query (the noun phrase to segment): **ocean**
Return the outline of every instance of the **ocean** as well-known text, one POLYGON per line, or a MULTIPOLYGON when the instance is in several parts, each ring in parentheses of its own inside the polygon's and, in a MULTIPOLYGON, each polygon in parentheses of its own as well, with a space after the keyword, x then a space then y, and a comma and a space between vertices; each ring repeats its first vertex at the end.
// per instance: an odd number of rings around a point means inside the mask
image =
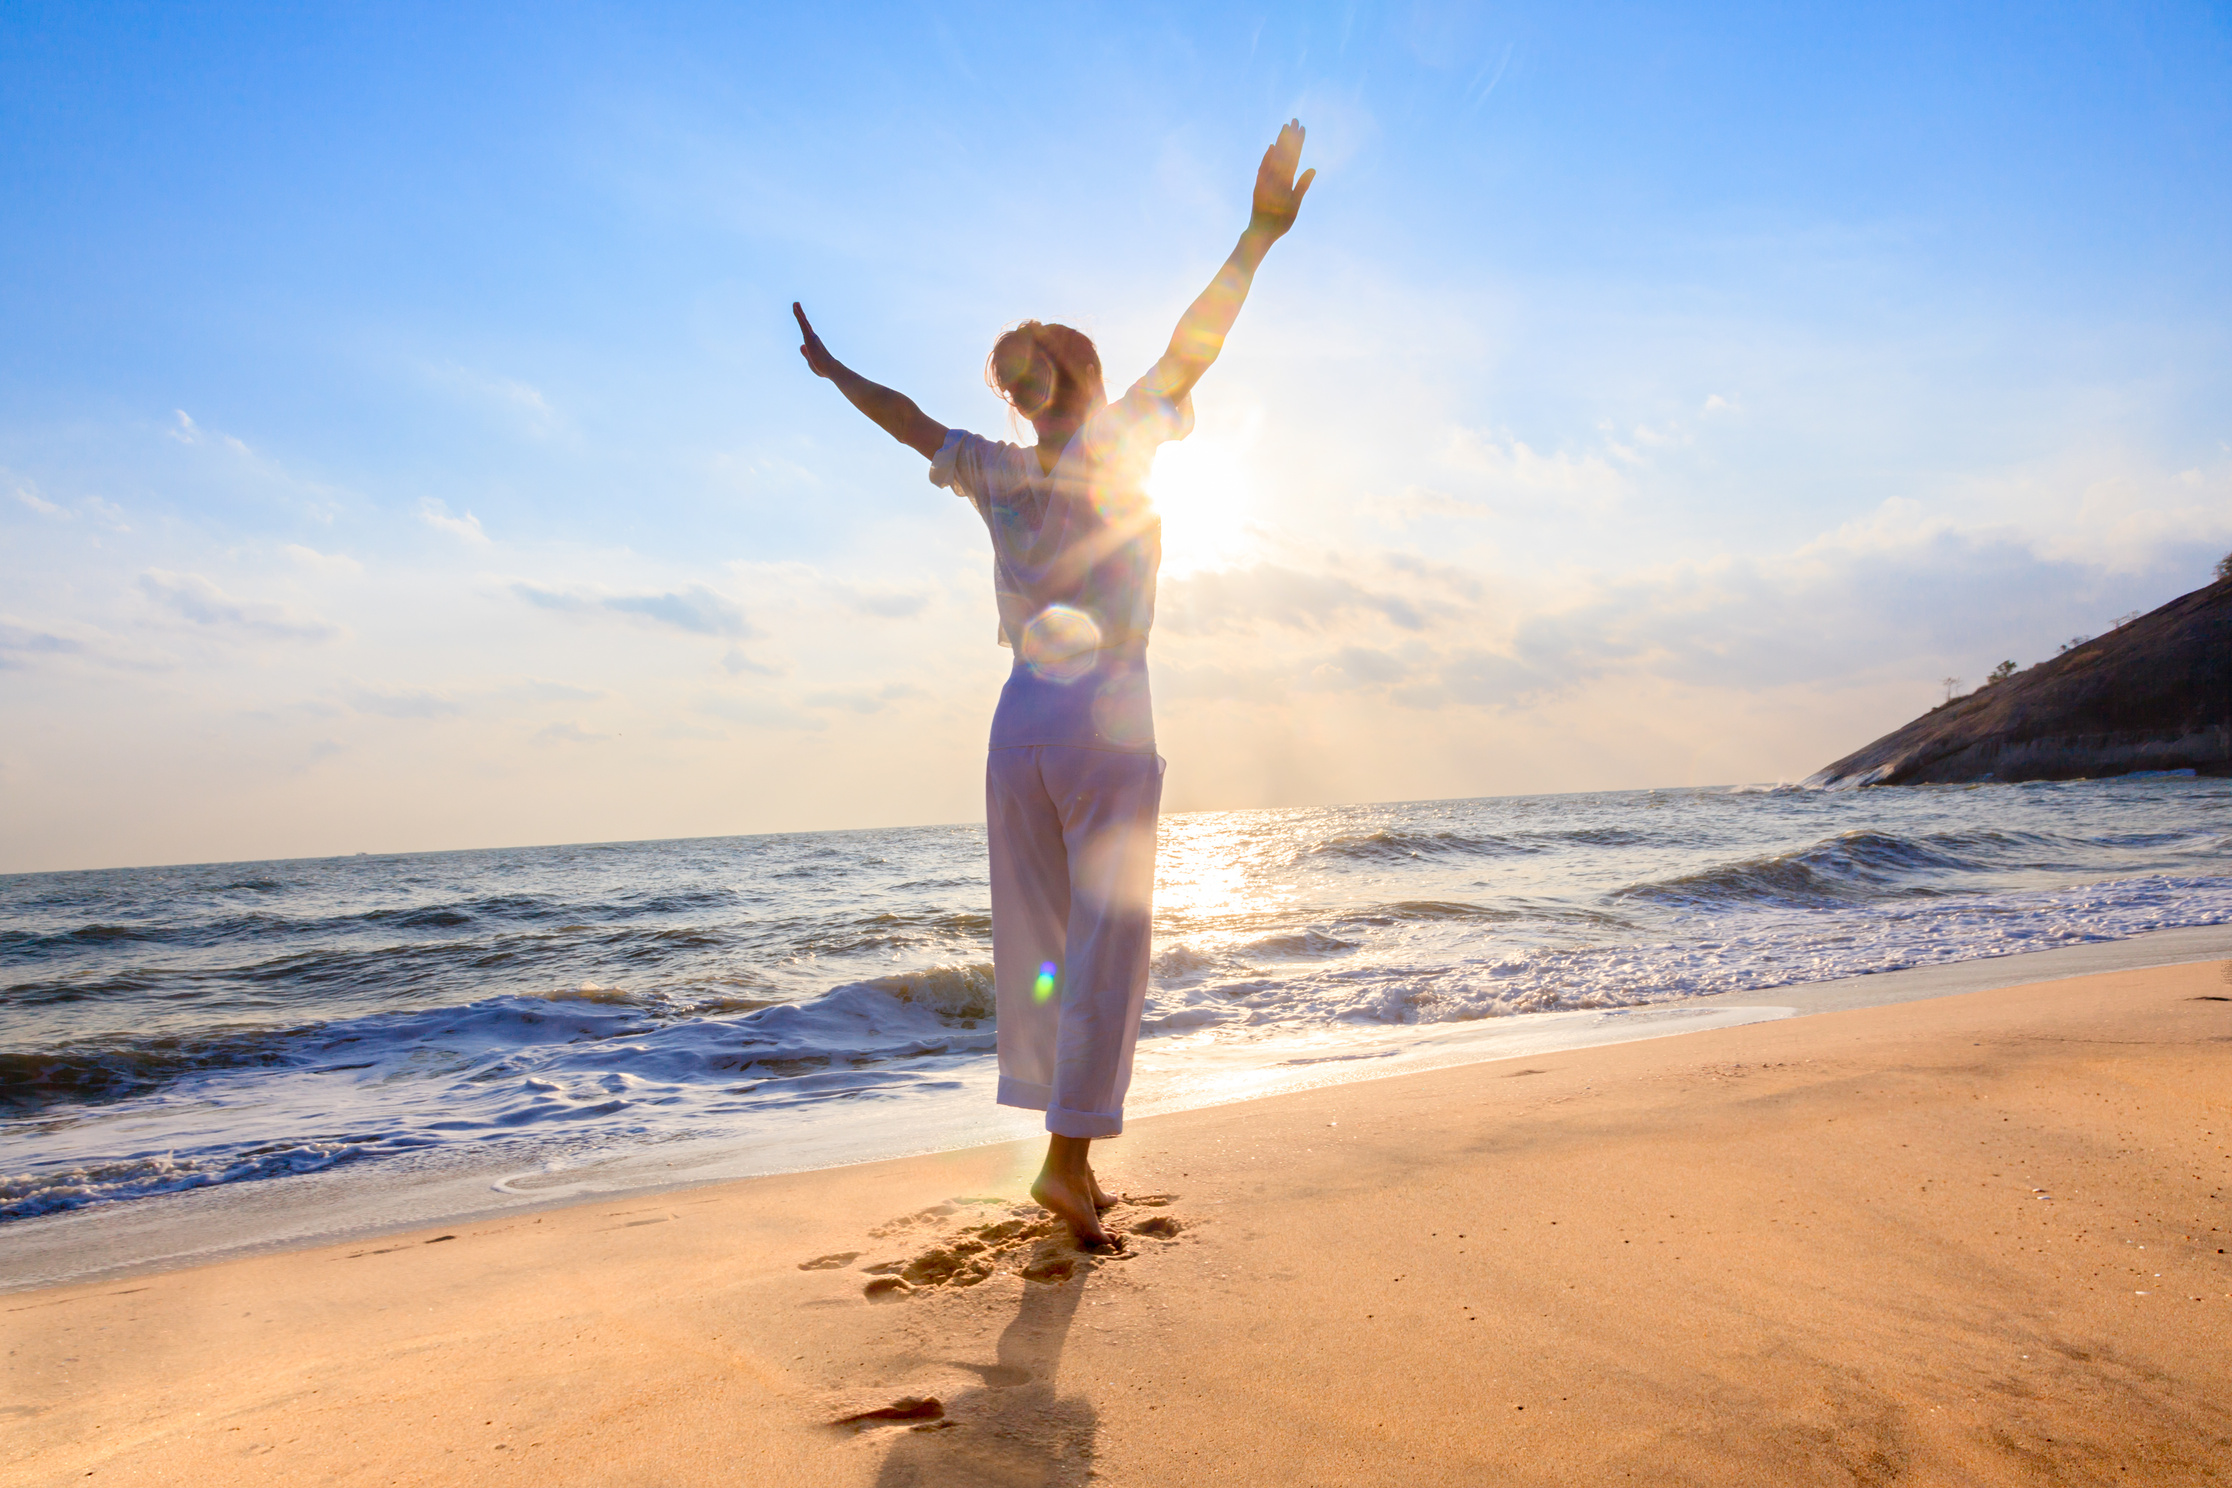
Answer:
MULTIPOLYGON (((992 1140, 1035 1130, 1036 1118, 991 1107, 990 925, 982 828, 964 825, 0 876, 0 1222, 138 1204, 183 1190, 299 1183, 313 1175, 471 1172, 499 1193, 562 1193, 565 1176, 633 1159, 689 1169, 691 1154, 748 1150, 754 1172, 992 1140)), ((1153 969, 1134 1108, 1169 1109, 1257 1092, 1301 1068, 1399 1056, 1455 1039, 1545 1031, 1571 1043, 1622 1036, 1694 999, 2232 921, 2232 781, 2134 776, 2120 780, 1828 792, 1788 788, 1683 789, 1191 814, 1163 821, 1153 969)))

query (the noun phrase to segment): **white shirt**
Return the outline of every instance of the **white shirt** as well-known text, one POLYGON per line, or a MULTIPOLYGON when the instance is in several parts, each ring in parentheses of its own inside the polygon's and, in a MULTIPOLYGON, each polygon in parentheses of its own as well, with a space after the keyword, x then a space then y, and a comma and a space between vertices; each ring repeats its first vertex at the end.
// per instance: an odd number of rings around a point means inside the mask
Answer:
POLYGON ((1048 472, 1034 450, 952 429, 931 464, 928 479, 967 498, 983 518, 993 541, 1002 644, 1015 648, 1016 664, 994 722, 992 745, 1074 744, 1144 753, 1154 749, 1143 653, 1153 621, 1161 525, 1143 485, 1159 444, 1186 436, 1194 424, 1190 399, 1166 400, 1136 385, 1087 419, 1048 472))
POLYGON ((985 521, 993 542, 1003 644, 1023 649, 1025 627, 1047 607, 1060 604, 1088 615, 1099 630, 1101 646, 1145 641, 1152 624, 1155 581, 1160 555, 1160 525, 1143 485, 1157 447, 1189 433, 1194 422, 1190 398, 1171 403, 1136 385, 1121 399, 1105 405, 1084 423, 1048 473, 1034 450, 952 429, 930 466, 929 480, 969 499, 985 521))

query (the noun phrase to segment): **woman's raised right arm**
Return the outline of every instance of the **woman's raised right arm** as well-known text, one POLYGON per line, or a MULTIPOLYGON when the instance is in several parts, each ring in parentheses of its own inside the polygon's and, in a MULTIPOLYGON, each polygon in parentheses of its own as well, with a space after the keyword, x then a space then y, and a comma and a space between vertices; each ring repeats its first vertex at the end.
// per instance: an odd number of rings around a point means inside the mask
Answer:
POLYGON ((930 459, 935 458, 946 440, 947 430, 923 413, 911 398, 860 376, 833 357, 815 332, 798 302, 792 307, 803 336, 801 353, 814 373, 833 382, 857 409, 898 440, 930 459))
POLYGON ((1314 168, 1295 175, 1306 135, 1298 120, 1289 121, 1262 158, 1254 190, 1250 222, 1230 257, 1181 319, 1165 353, 1143 381, 1154 395, 1174 401, 1185 397, 1218 356, 1251 287, 1254 275, 1271 245, 1289 231, 1315 175, 1314 168))

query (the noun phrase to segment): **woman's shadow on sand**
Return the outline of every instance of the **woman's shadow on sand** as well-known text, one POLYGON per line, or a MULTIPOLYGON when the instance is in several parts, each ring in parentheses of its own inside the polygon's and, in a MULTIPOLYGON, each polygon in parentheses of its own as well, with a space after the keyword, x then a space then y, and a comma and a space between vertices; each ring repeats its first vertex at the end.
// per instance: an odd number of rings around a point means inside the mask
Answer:
POLYGON ((1057 1395, 1057 1367, 1086 1282, 1084 1272, 1054 1285, 1027 1282, 1018 1312, 999 1337, 994 1364, 951 1361, 977 1374, 983 1383, 949 1401, 944 1419, 899 1433, 876 1480, 877 1488, 1036 1488, 1081 1483, 1092 1469, 1098 1415, 1085 1399, 1057 1395))

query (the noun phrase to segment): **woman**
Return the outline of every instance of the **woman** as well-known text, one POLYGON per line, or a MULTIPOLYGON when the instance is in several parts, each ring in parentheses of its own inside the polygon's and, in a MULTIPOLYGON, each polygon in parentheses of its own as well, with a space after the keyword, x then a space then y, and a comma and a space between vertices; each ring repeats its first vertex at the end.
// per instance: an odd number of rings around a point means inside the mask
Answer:
POLYGON ((1142 487, 1157 446, 1191 430, 1190 391, 1217 356, 1269 247, 1290 229, 1315 170, 1295 175, 1305 130, 1290 120, 1259 166, 1250 222, 1223 268, 1182 318, 1162 359, 1117 402, 1107 400, 1094 344, 1072 328, 1027 321, 999 337, 988 360, 987 379, 1036 430, 1030 450, 940 426, 903 395, 860 377, 831 356, 796 303, 805 361, 886 432, 931 460, 930 480, 967 498, 985 521, 993 542, 1002 642, 1017 653, 993 721, 987 779, 1000 1103, 1045 1111, 1050 1147, 1031 1196, 1062 1219, 1083 1246, 1110 1244, 1098 1213, 1110 1204, 1087 1160, 1092 1139, 1118 1135, 1147 982, 1156 823, 1163 763, 1155 751, 1145 658, 1160 551, 1160 524, 1142 487))

